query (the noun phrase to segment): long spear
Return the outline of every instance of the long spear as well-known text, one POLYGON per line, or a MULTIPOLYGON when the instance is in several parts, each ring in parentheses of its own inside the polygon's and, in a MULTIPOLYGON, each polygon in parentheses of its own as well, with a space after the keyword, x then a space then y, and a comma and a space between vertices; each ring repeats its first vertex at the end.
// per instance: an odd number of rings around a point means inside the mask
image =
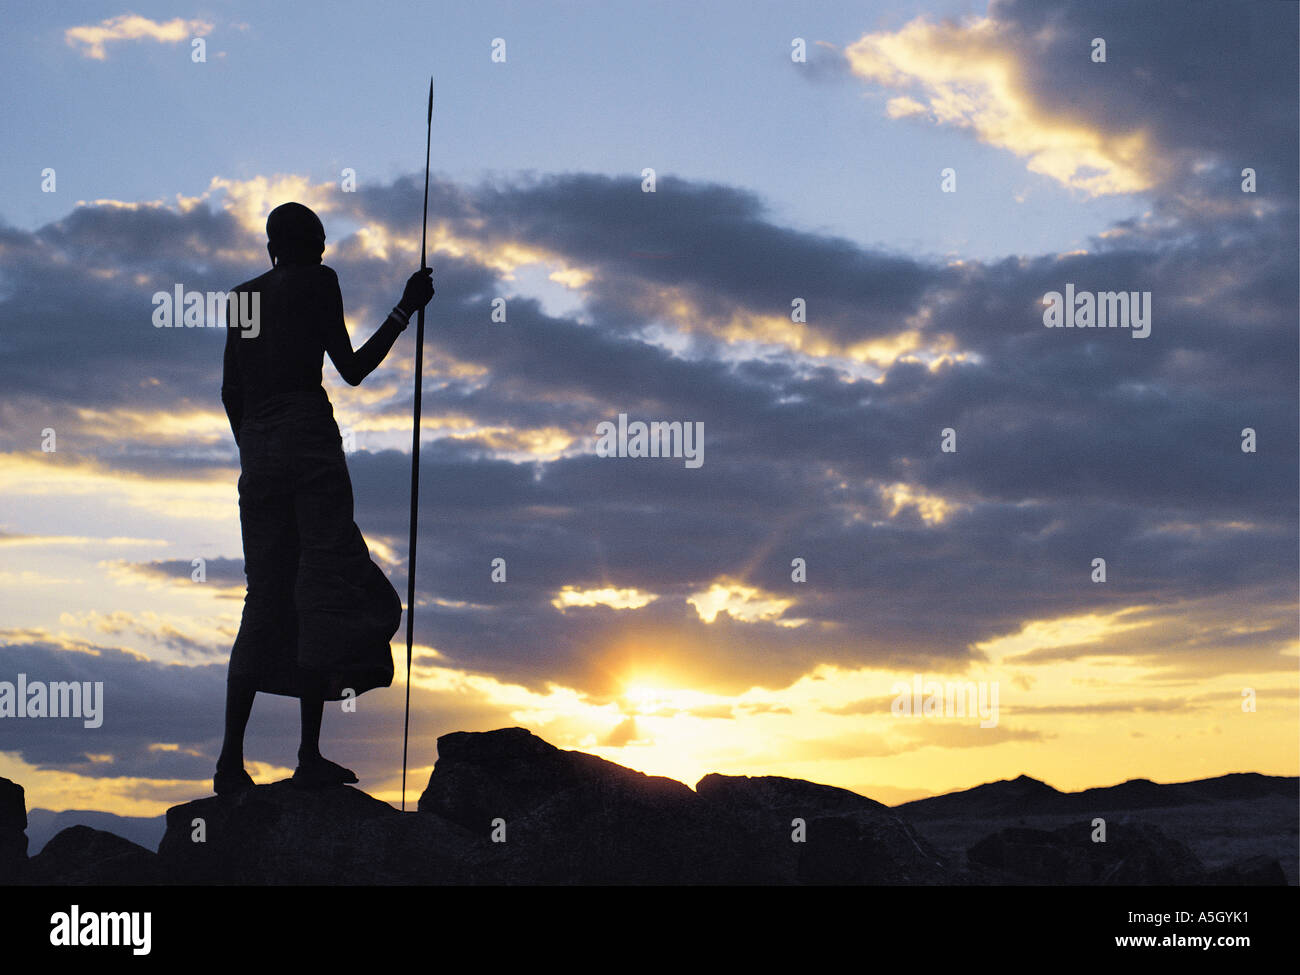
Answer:
MULTIPOLYGON (((402 811, 405 811, 406 781, 410 708, 410 682, 412 659, 415 591, 416 549, 418 512, 419 465, 422 377, 422 364, 425 318, 425 309, 422 304, 417 312, 417 322, 414 385, 414 407, 410 502, 410 530, 408 550, 408 571, 406 633, 406 693, 403 744, 402 792, 402 811)), ((426 159, 421 244, 421 271, 427 269, 426 246, 431 124, 433 101, 433 79, 431 75, 430 81, 426 125, 426 159)))

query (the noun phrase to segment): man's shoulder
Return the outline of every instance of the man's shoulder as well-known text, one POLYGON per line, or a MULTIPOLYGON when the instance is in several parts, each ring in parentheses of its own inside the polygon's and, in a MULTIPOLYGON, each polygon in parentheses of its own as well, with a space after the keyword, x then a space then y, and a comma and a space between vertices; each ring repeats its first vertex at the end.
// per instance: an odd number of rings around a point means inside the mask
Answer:
POLYGON ((334 269, 324 264, 304 264, 287 265, 284 270, 286 276, 299 280, 316 281, 332 281, 337 282, 338 278, 334 269))
POLYGON ((318 265, 297 265, 290 268, 281 267, 273 268, 256 277, 231 288, 228 294, 259 292, 267 293, 280 289, 295 291, 304 288, 314 291, 318 289, 333 289, 338 287, 338 278, 334 269, 324 264, 318 265))
POLYGON ((268 282, 271 272, 269 271, 254 278, 241 283, 231 289, 228 293, 232 294, 242 292, 255 292, 263 290, 268 282))

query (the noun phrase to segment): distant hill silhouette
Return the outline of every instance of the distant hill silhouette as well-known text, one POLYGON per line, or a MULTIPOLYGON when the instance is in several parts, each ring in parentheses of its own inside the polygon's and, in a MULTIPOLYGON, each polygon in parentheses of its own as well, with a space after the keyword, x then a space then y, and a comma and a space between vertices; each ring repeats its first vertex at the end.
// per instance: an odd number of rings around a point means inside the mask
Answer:
POLYGON ((28 821, 29 855, 34 856, 41 852, 50 839, 70 826, 81 825, 113 833, 155 853, 167 827, 165 816, 143 817, 126 817, 95 810, 67 810, 58 812, 37 808, 28 811, 27 816, 28 821))
POLYGON ((1114 786, 1093 788, 1073 793, 1063 793, 1040 781, 1024 775, 1014 779, 988 783, 966 790, 904 803, 892 808, 914 821, 961 816, 972 818, 1004 817, 1018 815, 1084 814, 1105 811, 1151 809, 1273 796, 1297 797, 1300 793, 1300 779, 1293 777, 1268 776, 1256 773, 1233 773, 1219 777, 1174 784, 1158 784, 1146 779, 1129 780, 1114 786))
MULTIPOLYGON (((641 773, 583 752, 561 750, 521 728, 483 733, 453 733, 439 738, 439 758, 416 811, 404 813, 347 785, 306 792, 282 781, 234 795, 195 800, 169 809, 158 851, 87 824, 63 829, 35 856, 27 856, 25 800, 20 786, 0 778, 0 882, 37 884, 814 884, 937 885, 1009 884, 1279 884, 1288 881, 1276 857, 1253 851, 1208 866, 1181 840, 1153 822, 1112 815, 1105 843, 1093 842, 1092 809, 1155 809, 1258 805, 1272 813, 1291 800, 1289 814, 1270 828, 1294 833, 1296 780, 1248 774, 1164 786, 1142 781, 1066 794, 1026 776, 890 808, 845 789, 785 777, 705 775, 694 790, 676 780, 641 773), (1023 824, 1033 813, 1066 818, 1050 828, 1023 824), (972 837, 954 848, 947 823, 956 823, 972 837)), ((1248 815, 1217 824, 1249 834, 1248 815)))

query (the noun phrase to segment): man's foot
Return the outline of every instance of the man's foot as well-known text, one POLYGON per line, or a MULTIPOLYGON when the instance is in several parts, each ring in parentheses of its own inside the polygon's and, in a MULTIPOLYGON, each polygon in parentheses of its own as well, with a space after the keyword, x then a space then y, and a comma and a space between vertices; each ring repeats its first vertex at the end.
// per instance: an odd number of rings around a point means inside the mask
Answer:
POLYGON ((295 786, 302 788, 319 788, 331 785, 356 783, 358 779, 354 772, 320 756, 304 759, 300 758, 300 763, 293 776, 292 781, 295 786))
POLYGON ((243 767, 233 768, 222 768, 218 766, 214 779, 214 790, 217 795, 226 795, 233 794, 251 789, 255 784, 243 767))

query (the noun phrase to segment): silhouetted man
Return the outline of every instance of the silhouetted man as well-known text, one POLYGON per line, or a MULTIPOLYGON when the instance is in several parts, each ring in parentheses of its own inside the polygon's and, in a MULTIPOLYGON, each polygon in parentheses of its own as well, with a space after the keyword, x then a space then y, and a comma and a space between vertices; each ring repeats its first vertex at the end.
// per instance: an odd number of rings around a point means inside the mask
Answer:
POLYGON ((341 294, 336 273, 321 263, 326 237, 318 216, 300 203, 286 203, 271 211, 266 226, 272 270, 230 292, 221 395, 240 454, 242 472, 238 484, 247 589, 241 623, 229 662, 224 739, 213 783, 217 794, 236 792, 254 785, 243 767, 243 739, 256 691, 300 698, 302 732, 294 783, 307 788, 358 781, 354 773, 320 755, 319 740, 323 703, 391 684, 393 668, 389 641, 400 624, 401 600, 372 559, 353 517, 353 495, 338 428, 321 380, 325 352, 347 383, 356 386, 382 362, 409 319, 434 294, 429 268, 410 276, 401 299, 372 337, 354 352, 344 322, 341 294), (241 311, 258 310, 256 328, 239 319, 241 311), (260 294, 258 302, 239 301, 239 292, 260 294))

